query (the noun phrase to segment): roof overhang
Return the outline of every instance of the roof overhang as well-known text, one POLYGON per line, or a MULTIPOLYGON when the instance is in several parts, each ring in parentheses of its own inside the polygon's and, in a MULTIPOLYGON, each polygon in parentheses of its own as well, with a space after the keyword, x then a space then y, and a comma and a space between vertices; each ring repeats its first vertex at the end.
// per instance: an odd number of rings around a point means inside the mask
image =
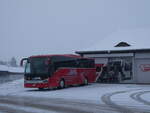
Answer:
POLYGON ((142 53, 146 52, 150 53, 150 48, 146 49, 135 49, 121 50, 106 50, 92 51, 76 51, 75 53, 82 55, 85 54, 104 54, 117 53, 134 53, 138 52, 142 53))

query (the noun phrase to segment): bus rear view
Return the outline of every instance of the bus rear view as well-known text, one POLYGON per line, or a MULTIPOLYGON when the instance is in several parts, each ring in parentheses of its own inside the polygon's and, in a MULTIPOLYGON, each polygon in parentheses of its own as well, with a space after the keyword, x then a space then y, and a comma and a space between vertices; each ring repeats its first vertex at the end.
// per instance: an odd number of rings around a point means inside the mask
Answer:
POLYGON ((89 59, 81 58, 80 56, 72 55, 45 55, 41 56, 32 56, 28 58, 22 59, 21 64, 23 64, 23 61, 26 60, 24 78, 24 87, 29 88, 37 88, 41 89, 48 88, 52 88, 56 87, 63 88, 70 85, 75 85, 86 84, 94 82, 96 78, 96 72, 94 66, 94 61, 93 59, 89 59))

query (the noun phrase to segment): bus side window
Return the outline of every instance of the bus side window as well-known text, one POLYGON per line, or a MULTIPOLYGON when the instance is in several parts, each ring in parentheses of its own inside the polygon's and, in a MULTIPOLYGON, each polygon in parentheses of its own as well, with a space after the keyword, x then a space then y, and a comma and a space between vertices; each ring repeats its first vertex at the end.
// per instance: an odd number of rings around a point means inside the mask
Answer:
POLYGON ((78 67, 83 68, 94 68, 95 64, 94 66, 94 61, 89 59, 78 59, 77 62, 78 67))
POLYGON ((76 63, 76 61, 74 60, 68 60, 70 61, 66 61, 56 62, 54 63, 55 71, 59 69, 60 68, 64 68, 64 67, 68 68, 72 68, 77 66, 76 63))

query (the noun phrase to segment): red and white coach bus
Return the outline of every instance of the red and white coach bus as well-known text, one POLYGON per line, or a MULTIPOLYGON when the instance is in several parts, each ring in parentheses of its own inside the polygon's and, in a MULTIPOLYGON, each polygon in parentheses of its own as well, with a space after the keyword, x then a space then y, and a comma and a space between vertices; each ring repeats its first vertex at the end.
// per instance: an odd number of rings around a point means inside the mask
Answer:
POLYGON ((83 84, 87 85, 89 83, 95 82, 96 76, 96 72, 95 68, 94 61, 93 59, 83 58, 79 56, 75 55, 42 55, 38 56, 32 56, 28 58, 25 58, 21 60, 21 65, 23 65, 23 63, 26 59, 26 62, 24 76, 24 87, 29 88, 37 88, 41 89, 48 88, 55 88, 53 87, 65 88, 66 86, 73 85, 78 85, 83 84))

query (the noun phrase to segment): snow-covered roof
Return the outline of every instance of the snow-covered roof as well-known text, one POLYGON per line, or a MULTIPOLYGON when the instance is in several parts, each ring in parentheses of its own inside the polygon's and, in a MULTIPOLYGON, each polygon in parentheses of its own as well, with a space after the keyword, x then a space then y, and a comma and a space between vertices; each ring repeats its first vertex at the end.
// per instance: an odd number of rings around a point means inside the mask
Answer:
POLYGON ((129 29, 131 30, 127 30, 119 31, 114 33, 108 37, 98 42, 98 43, 91 47, 81 50, 80 50, 75 53, 80 53, 88 51, 88 52, 97 51, 113 51, 130 50, 141 50, 146 49, 146 50, 150 49, 150 29, 131 29, 133 30, 129 29), (115 46, 119 44, 119 43, 123 43, 123 44, 125 43, 129 46, 121 47, 117 47, 115 46))

